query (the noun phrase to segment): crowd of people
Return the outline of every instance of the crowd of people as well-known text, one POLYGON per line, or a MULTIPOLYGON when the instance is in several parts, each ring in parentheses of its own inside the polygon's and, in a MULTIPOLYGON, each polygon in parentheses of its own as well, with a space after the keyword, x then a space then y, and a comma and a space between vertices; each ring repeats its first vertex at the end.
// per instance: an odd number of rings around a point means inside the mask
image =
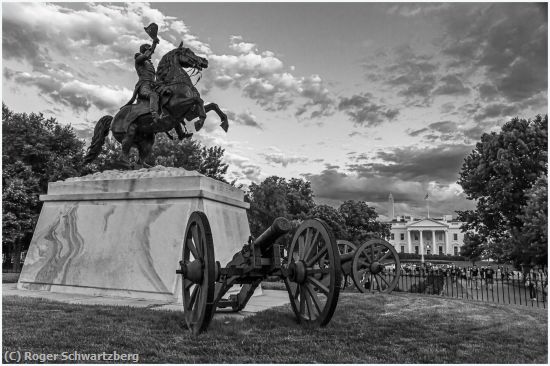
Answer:
POLYGON ((516 281, 525 285, 529 290, 529 295, 532 300, 536 300, 538 292, 547 295, 548 277, 547 268, 531 268, 528 272, 524 273, 520 271, 513 270, 506 266, 483 265, 478 267, 477 265, 462 267, 452 264, 433 264, 427 262, 423 263, 405 263, 401 265, 402 270, 401 274, 405 276, 435 276, 450 277, 452 282, 459 280, 465 280, 467 286, 478 290, 482 284, 491 287, 494 285, 495 281, 516 281))

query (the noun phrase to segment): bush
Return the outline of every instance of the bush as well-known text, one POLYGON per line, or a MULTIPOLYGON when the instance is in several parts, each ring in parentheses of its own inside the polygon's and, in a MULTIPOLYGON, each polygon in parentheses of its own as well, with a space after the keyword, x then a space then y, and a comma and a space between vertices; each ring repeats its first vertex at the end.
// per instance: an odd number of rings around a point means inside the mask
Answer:
MULTIPOLYGON (((430 254, 432 255, 424 255, 424 259, 427 260, 437 260, 458 261, 468 261, 468 258, 464 257, 465 256, 453 255, 434 255, 430 254)), ((421 255, 420 254, 410 253, 398 253, 399 258, 403 260, 406 259, 416 259, 420 260, 421 259, 421 255)))

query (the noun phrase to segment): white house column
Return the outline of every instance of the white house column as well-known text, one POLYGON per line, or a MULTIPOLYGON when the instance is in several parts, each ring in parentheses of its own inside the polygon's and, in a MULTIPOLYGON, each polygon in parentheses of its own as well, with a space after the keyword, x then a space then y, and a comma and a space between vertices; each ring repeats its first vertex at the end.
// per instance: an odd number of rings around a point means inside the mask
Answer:
POLYGON ((423 236, 422 234, 423 230, 419 230, 420 236, 420 243, 421 259, 421 263, 424 263, 424 251, 423 236))
POLYGON ((435 230, 432 230, 432 250, 433 250, 432 254, 439 254, 438 248, 436 248, 436 243, 435 230))
POLYGON ((447 229, 445 232, 445 236, 446 246, 447 254, 454 254, 453 249, 452 251, 452 246, 450 246, 449 234, 449 230, 447 229))
POLYGON ((407 237, 408 249, 408 253, 413 253, 412 248, 411 238, 411 234, 409 229, 407 229, 407 237))

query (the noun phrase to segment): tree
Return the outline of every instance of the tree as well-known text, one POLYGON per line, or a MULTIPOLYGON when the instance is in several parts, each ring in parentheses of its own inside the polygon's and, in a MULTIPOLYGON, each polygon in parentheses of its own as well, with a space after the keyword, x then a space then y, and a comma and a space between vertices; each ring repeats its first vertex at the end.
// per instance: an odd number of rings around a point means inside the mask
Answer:
POLYGON ((464 237, 464 244, 461 248, 460 253, 463 256, 468 258, 473 264, 480 259, 483 254, 485 250, 485 246, 482 238, 480 235, 469 232, 467 232, 464 237))
POLYGON ((377 221, 378 215, 373 207, 369 207, 364 201, 358 201, 348 200, 341 205, 338 210, 344 219, 347 235, 346 239, 351 241, 358 245, 369 238, 374 235, 384 238, 389 237, 391 225, 377 221))
POLYGON ((547 263, 548 249, 548 187, 547 175, 540 176, 531 189, 526 192, 527 200, 526 205, 522 207, 522 213, 519 217, 524 223, 522 227, 516 229, 512 232, 513 256, 518 259, 518 262, 530 265, 544 265, 547 263))
POLYGON ((210 148, 202 147, 200 152, 199 159, 199 163, 198 172, 214 179, 227 183, 225 176, 229 165, 223 162, 223 157, 225 150, 219 146, 209 147, 210 148))
POLYGON ((267 178, 259 184, 252 183, 249 188, 248 199, 251 206, 249 212, 249 221, 252 235, 257 236, 270 226, 276 217, 284 217, 290 220, 303 220, 315 205, 313 199, 313 193, 310 182, 299 179, 293 178, 288 181, 282 177, 272 176, 267 178))
MULTIPOLYGON (((3 249, 6 254, 19 258, 20 252, 28 247, 41 207, 38 195, 46 192, 48 182, 62 180, 79 174, 82 167, 83 151, 83 142, 77 138, 72 126, 62 126, 53 118, 46 119, 42 114, 13 113, 8 107, 2 104, 2 179, 3 183, 2 190, 2 229, 3 233, 2 238, 3 249)), ((16 270, 19 263, 16 259, 16 270)))
MULTIPOLYGON (((229 165, 223 162, 223 158, 225 150, 218 146, 206 148, 199 141, 188 139, 182 141, 169 139, 165 134, 158 134, 151 154, 148 158, 146 162, 150 165, 154 166, 159 165, 167 167, 176 167, 199 172, 204 175, 227 183, 225 176, 229 165)), ((93 163, 90 164, 90 171, 94 172, 112 169, 112 162, 118 159, 121 146, 114 138, 108 137, 105 141, 102 151, 93 163)), ((137 149, 131 149, 131 160, 137 161, 137 149)))
POLYGON ((310 211, 308 216, 311 218, 319 218, 325 221, 330 227, 336 239, 343 239, 347 238, 347 235, 344 217, 340 213, 337 209, 327 205, 317 205, 310 211))
POLYGON ((527 203, 527 192, 541 175, 547 175, 547 117, 537 116, 533 121, 515 118, 504 125, 499 133, 483 134, 472 153, 466 158, 461 170, 458 182, 462 187, 468 199, 476 201, 476 209, 472 211, 458 211, 459 220, 465 221, 462 230, 476 233, 486 248, 488 254, 498 260, 520 260, 516 246, 512 238, 514 232, 521 232, 525 221, 521 217, 522 209, 527 203))
POLYGON ((287 185, 287 207, 288 213, 292 219, 296 219, 303 220, 314 207, 315 207, 313 190, 312 190, 310 182, 305 180, 295 178, 291 178, 287 185))

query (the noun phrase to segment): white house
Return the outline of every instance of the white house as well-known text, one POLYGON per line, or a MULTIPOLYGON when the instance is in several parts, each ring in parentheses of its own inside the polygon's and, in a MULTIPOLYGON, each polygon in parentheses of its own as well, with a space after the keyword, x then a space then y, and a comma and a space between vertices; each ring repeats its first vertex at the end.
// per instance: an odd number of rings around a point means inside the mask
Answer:
POLYGON ((428 254, 444 254, 459 255, 461 246, 463 245, 464 235, 459 228, 463 223, 452 219, 452 215, 446 215, 442 218, 428 218, 416 219, 409 216, 398 216, 387 223, 391 224, 391 233, 389 241, 396 249, 399 252, 405 253, 428 254))

